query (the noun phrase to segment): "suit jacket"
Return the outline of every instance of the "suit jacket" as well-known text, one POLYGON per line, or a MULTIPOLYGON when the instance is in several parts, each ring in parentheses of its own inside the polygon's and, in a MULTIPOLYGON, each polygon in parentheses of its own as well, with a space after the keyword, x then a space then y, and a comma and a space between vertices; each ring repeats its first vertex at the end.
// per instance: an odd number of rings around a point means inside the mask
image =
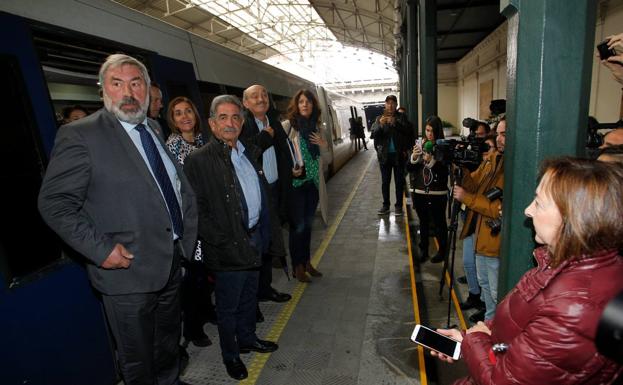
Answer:
MULTIPOLYGON (((152 292, 162 289, 168 281, 172 267, 174 248, 170 218, 165 201, 153 176, 128 134, 113 114, 103 108, 92 115, 63 127, 59 130, 39 196, 39 209, 44 220, 70 246, 92 262, 87 267, 92 284, 100 292, 110 295, 152 292), (111 252, 117 242, 121 244, 135 256, 128 269, 102 269, 101 265, 111 252)), ((184 234, 181 240, 186 256, 191 256, 196 241, 197 215, 195 196, 181 168, 159 137, 160 143, 165 149, 176 169, 182 202, 181 208, 184 222, 184 234)), ((157 123, 148 118, 148 125, 157 129, 157 123)))
POLYGON ((287 198, 292 178, 292 172, 293 164, 287 142, 287 136, 281 123, 275 113, 270 110, 267 114, 270 124, 274 131, 274 137, 272 137, 265 131, 260 132, 253 115, 248 110, 244 110, 244 123, 241 131, 240 138, 244 144, 252 144, 260 148, 261 152, 257 160, 261 167, 263 160, 262 153, 271 146, 274 146, 277 161, 279 198, 276 205, 281 223, 285 223, 288 217, 287 208, 287 198))

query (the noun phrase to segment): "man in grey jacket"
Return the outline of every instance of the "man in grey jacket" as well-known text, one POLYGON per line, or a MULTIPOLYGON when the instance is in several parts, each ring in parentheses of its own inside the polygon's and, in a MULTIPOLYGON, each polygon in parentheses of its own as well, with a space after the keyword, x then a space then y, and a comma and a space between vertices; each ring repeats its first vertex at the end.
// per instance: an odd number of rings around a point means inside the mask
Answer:
POLYGON ((180 259, 191 255, 196 241, 197 213, 194 193, 181 169, 156 134, 157 123, 147 117, 150 80, 145 66, 133 57, 118 54, 109 56, 101 67, 99 76, 105 108, 83 119, 62 127, 59 131, 39 196, 39 209, 45 221, 65 242, 88 260, 87 268, 92 285, 101 293, 106 314, 116 345, 121 370, 125 384, 179 384, 179 366, 180 310, 179 291, 181 278, 180 259))

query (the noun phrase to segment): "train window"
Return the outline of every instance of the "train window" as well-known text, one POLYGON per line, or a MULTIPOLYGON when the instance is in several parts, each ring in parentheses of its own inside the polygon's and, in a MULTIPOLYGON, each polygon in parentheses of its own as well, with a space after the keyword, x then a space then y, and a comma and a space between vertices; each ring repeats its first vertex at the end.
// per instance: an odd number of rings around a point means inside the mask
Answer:
POLYGON ((219 84, 209 82, 199 81, 198 83, 202 101, 203 101, 204 105, 204 111, 206 111, 206 114, 209 114, 210 106, 212 101, 215 97, 226 93, 225 87, 219 84))
POLYGON ((61 258, 61 241, 45 224, 40 216, 37 206, 37 199, 44 171, 44 157, 37 127, 18 62, 15 57, 0 54, 0 79, 5 95, 1 108, 3 120, 2 149, 0 153, 0 177, 4 186, 0 191, 0 198, 3 214, 0 223, 0 271, 7 285, 18 282, 22 278, 61 258))
POLYGON ((225 87, 226 89, 226 93, 231 95, 235 95, 236 96, 242 100, 243 95, 244 91, 244 88, 237 87, 233 86, 226 85, 225 87))

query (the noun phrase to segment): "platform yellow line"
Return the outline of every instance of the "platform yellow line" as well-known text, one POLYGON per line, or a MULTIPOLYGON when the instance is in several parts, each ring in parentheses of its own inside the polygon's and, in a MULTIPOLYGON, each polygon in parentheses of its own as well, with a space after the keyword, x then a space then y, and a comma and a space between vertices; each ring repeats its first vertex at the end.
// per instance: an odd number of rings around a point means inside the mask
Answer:
MULTIPOLYGON (((420 313, 418 303, 418 299, 416 285, 415 272, 413 264, 413 256, 412 252, 410 231, 406 207, 406 203, 403 199, 403 204, 404 220, 406 232, 408 254, 409 260, 410 273, 412 297, 414 317, 416 324, 421 324, 420 313)), ((420 373, 420 379, 421 385, 428 385, 425 363, 424 350, 421 345, 417 345, 419 369, 420 373)))
MULTIPOLYGON (((371 156, 362 173, 337 214, 336 217, 328 229, 319 246, 312 257, 311 262, 314 266, 318 266, 324 254, 336 232, 353 199, 359 188, 372 161, 373 157, 371 156)), ((264 338, 271 341, 278 341, 290 318, 302 296, 304 291, 308 284, 298 281, 292 293, 292 299, 286 303, 276 319, 268 334, 264 338)), ((248 378, 238 383, 241 385, 254 385, 258 379, 263 369, 271 354, 255 354, 252 362, 247 366, 248 370, 248 378)))

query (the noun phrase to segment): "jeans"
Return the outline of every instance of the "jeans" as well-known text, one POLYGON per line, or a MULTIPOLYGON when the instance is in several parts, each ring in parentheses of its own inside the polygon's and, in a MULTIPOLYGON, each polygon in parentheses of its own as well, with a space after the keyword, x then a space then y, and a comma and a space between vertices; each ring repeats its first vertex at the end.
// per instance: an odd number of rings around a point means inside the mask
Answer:
POLYGON ((469 293, 475 295, 480 294, 480 290, 477 273, 477 268, 475 260, 474 241, 474 234, 472 233, 463 240, 463 263, 467 281, 469 293))
POLYGON ((257 338, 255 333, 256 325, 257 292, 259 272, 255 270, 244 270, 240 271, 219 271, 214 273, 216 279, 215 288, 217 320, 222 357, 225 363, 239 357, 239 346, 247 346, 253 344, 257 338))
POLYGON ((292 261, 292 266, 293 270, 298 264, 305 264, 310 261, 310 249, 312 225, 315 213, 319 200, 319 193, 316 185, 312 182, 308 182, 301 186, 291 189, 288 201, 289 213, 289 249, 292 261))
POLYGON ((390 186, 392 171, 393 169, 395 188, 395 194, 396 198, 395 207, 402 207, 402 201, 405 182, 404 169, 405 165, 401 163, 398 159, 397 153, 388 153, 386 162, 380 165, 382 184, 383 206, 388 208, 390 205, 390 186))
POLYGON ((476 262, 478 281, 479 282, 486 307, 485 320, 491 320, 495 314, 495 310, 497 303, 497 295, 499 264, 499 257, 489 257, 476 254, 476 262))

